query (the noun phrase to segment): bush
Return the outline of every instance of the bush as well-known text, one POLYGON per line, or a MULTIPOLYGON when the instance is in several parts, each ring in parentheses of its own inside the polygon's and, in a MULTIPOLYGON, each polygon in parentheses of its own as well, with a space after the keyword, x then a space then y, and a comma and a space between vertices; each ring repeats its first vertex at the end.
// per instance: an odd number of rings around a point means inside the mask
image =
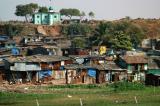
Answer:
POLYGON ((71 36, 78 35, 86 35, 90 34, 92 29, 89 25, 85 24, 71 24, 67 26, 63 26, 62 28, 62 32, 61 33, 65 35, 73 35, 71 36))
POLYGON ((7 35, 11 37, 17 35, 23 30, 23 26, 21 25, 17 25, 7 24, 5 25, 6 33, 7 35))
POLYGON ((110 89, 112 92, 112 90, 115 91, 120 91, 135 90, 141 90, 145 89, 145 85, 141 83, 135 82, 117 82, 115 83, 107 85, 109 84, 104 85, 92 84, 83 85, 85 84, 79 85, 75 85, 71 84, 65 85, 55 85, 47 87, 48 88, 50 89, 51 87, 51 89, 56 88, 58 89, 63 88, 71 88, 75 89, 73 88, 88 89, 106 89, 104 90, 110 89))
POLYGON ((145 85, 141 83, 135 82, 117 82, 112 84, 109 86, 115 90, 113 91, 121 91, 134 90, 141 90, 145 89, 145 85))
POLYGON ((101 88, 101 86, 95 84, 81 85, 75 85, 69 84, 67 85, 57 85, 47 87, 49 88, 77 88, 88 89, 101 88))

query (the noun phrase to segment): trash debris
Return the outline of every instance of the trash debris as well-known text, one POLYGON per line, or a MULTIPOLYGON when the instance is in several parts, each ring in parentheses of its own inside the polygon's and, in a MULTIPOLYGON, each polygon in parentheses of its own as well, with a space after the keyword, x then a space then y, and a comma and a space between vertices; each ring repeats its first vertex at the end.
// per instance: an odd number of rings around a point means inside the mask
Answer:
POLYGON ((69 98, 73 97, 71 95, 67 95, 68 99, 69 98))
POLYGON ((28 87, 27 87, 25 88, 24 89, 24 90, 28 90, 28 87))

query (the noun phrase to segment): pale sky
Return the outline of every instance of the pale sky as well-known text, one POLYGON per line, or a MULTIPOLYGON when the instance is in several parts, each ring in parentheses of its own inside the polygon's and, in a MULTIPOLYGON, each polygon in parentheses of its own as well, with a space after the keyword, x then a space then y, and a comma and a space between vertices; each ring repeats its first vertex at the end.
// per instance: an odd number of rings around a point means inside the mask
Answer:
POLYGON ((23 19, 24 21, 24 18, 20 18, 14 15, 15 9, 16 9, 16 5, 20 4, 33 3, 37 3, 41 6, 48 6, 46 7, 52 6, 56 8, 58 10, 62 8, 76 8, 87 13, 88 15, 88 12, 93 11, 95 14, 95 18, 98 19, 112 20, 117 19, 124 18, 125 16, 129 16, 134 19, 135 18, 160 18, 160 0, 50 0, 52 1, 48 0, 0 0, 0 11, 1 15, 0 16, 0 20, 14 20, 23 19))

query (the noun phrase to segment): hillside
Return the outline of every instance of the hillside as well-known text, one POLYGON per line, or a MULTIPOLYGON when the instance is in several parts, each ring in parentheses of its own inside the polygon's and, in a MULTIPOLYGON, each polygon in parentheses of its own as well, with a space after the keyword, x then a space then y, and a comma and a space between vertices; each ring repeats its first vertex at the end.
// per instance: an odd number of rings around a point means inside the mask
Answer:
MULTIPOLYGON (((39 33, 46 35, 53 36, 58 36, 62 35, 62 27, 65 25, 50 26, 42 25, 44 26, 40 25, 36 25, 28 23, 20 22, 1 22, 0 25, 0 34, 15 35, 23 36, 26 35, 31 34, 33 35, 39 33)), ((120 19, 122 20, 117 20, 113 22, 129 21, 129 23, 132 23, 140 27, 144 30, 146 37, 147 38, 160 38, 160 19, 136 19, 132 20, 120 19)), ((94 27, 99 24, 99 21, 92 21, 94 22, 88 24, 95 26, 94 27)))
POLYGON ((29 23, 13 22, 6 22, 4 23, 0 23, 0 34, 3 35, 9 35, 11 34, 13 36, 19 36, 30 35, 34 35, 39 33, 44 35, 53 36, 59 36, 61 33, 60 34, 61 30, 61 26, 57 25, 58 26, 53 26, 39 25, 29 24, 31 23, 27 24, 29 23))
POLYGON ((136 19, 138 20, 133 20, 132 22, 138 25, 143 28, 146 32, 146 37, 149 38, 160 38, 160 20, 152 19, 144 20, 146 19, 136 19))

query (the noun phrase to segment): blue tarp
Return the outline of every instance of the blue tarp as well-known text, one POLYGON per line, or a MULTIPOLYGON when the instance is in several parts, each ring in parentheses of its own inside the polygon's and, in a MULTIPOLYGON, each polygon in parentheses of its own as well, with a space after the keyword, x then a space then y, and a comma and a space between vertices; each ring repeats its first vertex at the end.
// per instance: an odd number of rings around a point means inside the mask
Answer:
POLYGON ((0 35, 0 41, 5 41, 9 39, 9 37, 4 35, 0 35))
POLYGON ((44 71, 40 71, 39 74, 39 78, 41 79, 45 77, 49 77, 52 76, 52 71, 50 70, 46 70, 44 71))
POLYGON ((94 69, 88 69, 88 75, 92 77, 96 77, 96 70, 94 69))
POLYGON ((12 48, 12 50, 11 51, 13 55, 19 55, 20 54, 20 50, 17 48, 12 48))

